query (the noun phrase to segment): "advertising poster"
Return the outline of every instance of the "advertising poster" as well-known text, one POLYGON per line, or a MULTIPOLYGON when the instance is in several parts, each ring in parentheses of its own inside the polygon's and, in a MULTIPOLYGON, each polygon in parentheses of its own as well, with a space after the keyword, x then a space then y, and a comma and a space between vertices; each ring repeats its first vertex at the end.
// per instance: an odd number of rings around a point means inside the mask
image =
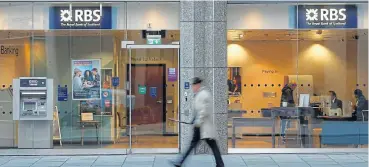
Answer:
POLYGON ((98 59, 86 59, 84 60, 72 60, 72 99, 75 100, 100 100, 101 98, 101 78, 100 74, 101 70, 101 61, 98 59))
POLYGON ((237 96, 241 95, 241 89, 242 91, 241 82, 241 73, 240 75, 241 68, 239 67, 232 67, 228 68, 228 81, 227 79, 228 89, 229 95, 233 96, 237 96))
POLYGON ((176 68, 168 68, 168 82, 173 82, 177 81, 177 75, 176 68))
POLYGON ((68 99, 68 89, 66 85, 63 87, 62 88, 59 84, 58 89, 58 101, 67 101, 68 99))
POLYGON ((119 86, 120 82, 120 81, 119 77, 112 77, 112 86, 116 87, 119 86))
POLYGON ((112 89, 112 76, 113 74, 112 69, 103 69, 101 70, 103 81, 103 86, 102 93, 101 98, 102 96, 101 103, 101 114, 104 115, 112 115, 113 102, 112 89))

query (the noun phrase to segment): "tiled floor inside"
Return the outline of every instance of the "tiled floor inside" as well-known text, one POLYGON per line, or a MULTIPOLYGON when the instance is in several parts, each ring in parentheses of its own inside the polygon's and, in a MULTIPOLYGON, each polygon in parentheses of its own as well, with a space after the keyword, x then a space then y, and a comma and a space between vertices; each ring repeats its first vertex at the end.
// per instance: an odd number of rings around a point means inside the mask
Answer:
MULTIPOLYGON (((174 160, 178 155, 129 155, 127 156, 105 155, 103 156, 4 156, 0 157, 0 167, 172 167, 167 161, 174 160)), ((222 156, 226 167, 368 167, 368 153, 344 153, 340 154, 336 153, 330 154, 249 154, 243 155, 239 154, 222 156)), ((209 155, 193 155, 186 162, 185 167, 215 167, 215 163, 213 157, 209 155)))

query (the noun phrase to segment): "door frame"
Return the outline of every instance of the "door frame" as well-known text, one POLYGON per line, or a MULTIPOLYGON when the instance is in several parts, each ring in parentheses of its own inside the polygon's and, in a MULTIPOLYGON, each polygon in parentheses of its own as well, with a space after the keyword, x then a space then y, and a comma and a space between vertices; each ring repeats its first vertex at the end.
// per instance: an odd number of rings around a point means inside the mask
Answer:
MULTIPOLYGON (((151 45, 143 44, 133 44, 136 42, 132 41, 121 41, 121 49, 127 49, 128 53, 128 60, 129 58, 128 67, 129 71, 127 71, 127 73, 131 73, 132 61, 131 57, 132 53, 132 49, 177 49, 178 66, 177 71, 178 91, 178 95, 180 95, 181 91, 180 90, 180 57, 180 46, 179 42, 172 42, 172 44, 151 45)), ((132 135, 129 135, 129 147, 126 154, 139 153, 179 153, 181 144, 180 135, 181 129, 179 123, 177 127, 178 134, 177 139, 178 137, 178 144, 177 148, 142 148, 144 149, 137 148, 133 149, 132 146, 132 135)), ((180 98, 178 97, 177 101, 178 105, 178 118, 176 119, 180 120, 180 98)), ((131 123, 132 119, 131 116, 132 110, 130 107, 129 112, 130 116, 128 117, 131 127, 131 123)), ((131 84, 128 84, 128 91, 131 96, 132 92, 131 84)), ((132 134, 132 128, 129 128, 129 134, 132 134)), ((129 101, 129 106, 131 106, 132 102, 130 98, 129 101)), ((131 77, 127 80, 131 81, 132 80, 131 75, 128 76, 131 77)), ((166 101, 163 100, 163 104, 166 104, 166 101)), ((166 69, 164 69, 165 74, 166 76, 166 69)), ((164 116, 166 117, 166 113, 164 116)))
MULTIPOLYGON (((166 64, 130 64, 132 65, 127 64, 126 72, 126 82, 127 80, 130 84, 130 88, 132 83, 129 79, 130 79, 131 72, 133 72, 129 69, 133 67, 143 67, 141 66, 148 67, 160 67, 163 73, 162 80, 164 85, 166 85, 166 64)), ((164 137, 166 134, 166 89, 164 86, 163 91, 163 97, 162 101, 163 109, 162 113, 163 115, 162 117, 163 121, 163 125, 162 129, 163 135, 164 137)), ((127 112, 126 118, 128 119, 126 121, 130 123, 131 124, 130 116, 131 112, 127 112)))

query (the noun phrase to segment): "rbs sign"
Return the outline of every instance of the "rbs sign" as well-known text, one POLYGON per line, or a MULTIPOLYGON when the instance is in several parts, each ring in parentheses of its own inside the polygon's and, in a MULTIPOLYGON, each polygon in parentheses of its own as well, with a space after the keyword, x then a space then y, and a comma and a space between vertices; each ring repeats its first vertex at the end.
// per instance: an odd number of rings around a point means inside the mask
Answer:
POLYGON ((323 6, 315 5, 301 5, 297 7, 298 9, 297 27, 300 28, 357 28, 357 9, 355 5, 321 5, 323 6))
POLYGON ((92 10, 87 9, 85 10, 78 9, 73 11, 67 10, 61 10, 60 13, 61 22, 99 22, 101 19, 101 11, 100 9, 92 10))
POLYGON ((72 7, 72 11, 69 7, 51 7, 50 10, 50 29, 112 29, 112 18, 111 16, 112 12, 111 7, 102 7, 100 10, 100 7, 72 7))

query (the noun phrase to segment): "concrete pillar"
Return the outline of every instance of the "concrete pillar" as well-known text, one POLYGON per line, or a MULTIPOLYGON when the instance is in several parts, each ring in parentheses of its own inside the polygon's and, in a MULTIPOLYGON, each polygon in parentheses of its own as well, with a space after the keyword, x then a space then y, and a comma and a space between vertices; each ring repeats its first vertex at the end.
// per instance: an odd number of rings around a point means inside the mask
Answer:
MULTIPOLYGON (((193 118, 192 107, 193 94, 191 89, 184 89, 185 82, 190 82, 194 76, 203 77, 205 86, 213 93, 214 122, 217 134, 217 141, 222 154, 226 154, 228 149, 227 142, 227 83, 227 53, 226 20, 227 2, 218 0, 195 1, 193 0, 181 0, 180 5, 180 43, 181 47, 180 58, 180 75, 181 81, 180 85, 181 101, 180 108, 181 114, 180 116, 182 121, 189 121, 193 118), (184 97, 184 92, 187 92, 188 95, 187 102, 184 97)), ((192 126, 181 124, 180 143, 182 153, 189 146, 192 135, 192 126)), ((195 153, 212 153, 206 145, 205 143, 201 143, 195 153)))

